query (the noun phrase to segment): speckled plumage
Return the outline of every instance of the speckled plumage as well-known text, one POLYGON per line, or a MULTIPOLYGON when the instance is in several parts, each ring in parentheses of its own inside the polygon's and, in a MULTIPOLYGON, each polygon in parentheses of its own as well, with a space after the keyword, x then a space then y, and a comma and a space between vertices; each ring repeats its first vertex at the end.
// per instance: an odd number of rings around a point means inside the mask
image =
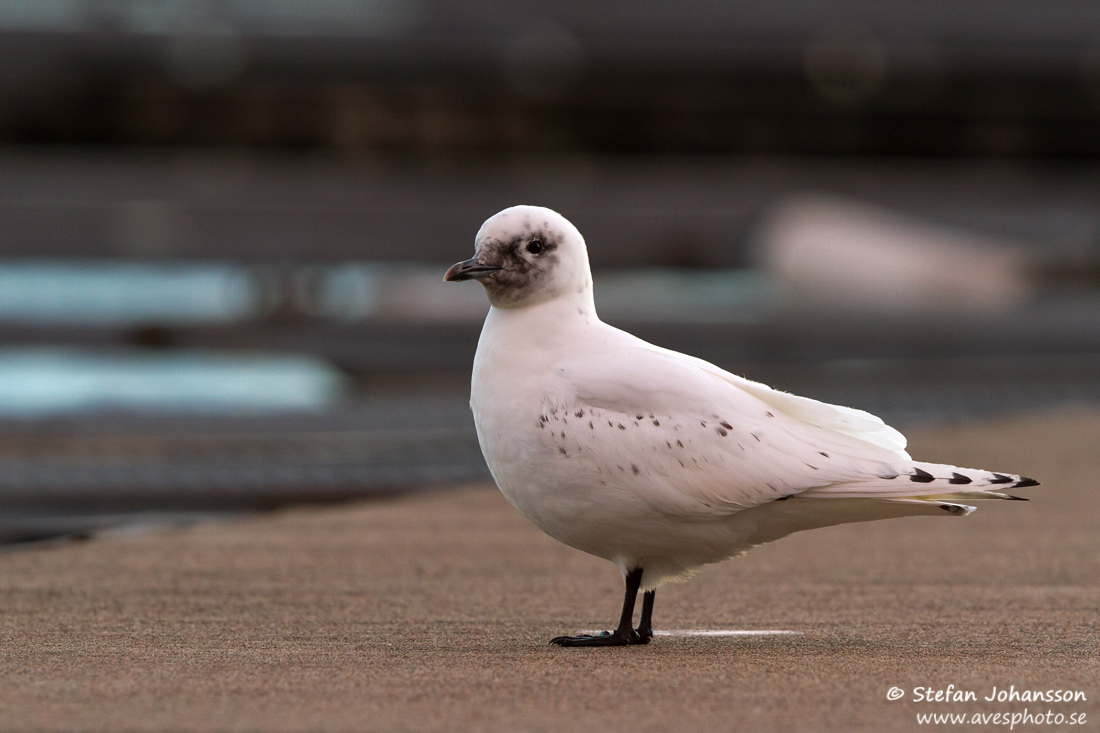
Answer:
POLYGON ((586 246, 579 232, 559 214, 542 207, 520 206, 504 210, 486 221, 476 237, 476 257, 449 270, 448 279, 480 278, 492 302, 474 361, 471 402, 481 447, 498 486, 512 504, 543 531, 568 545, 615 562, 625 574, 641 567, 643 589, 687 577, 698 567, 743 553, 750 548, 800 530, 840 523, 921 514, 966 514, 972 509, 963 500, 1010 497, 1000 490, 1036 483, 1023 477, 913 461, 905 450, 905 437, 871 414, 772 390, 693 357, 657 347, 600 321, 596 314, 586 246))

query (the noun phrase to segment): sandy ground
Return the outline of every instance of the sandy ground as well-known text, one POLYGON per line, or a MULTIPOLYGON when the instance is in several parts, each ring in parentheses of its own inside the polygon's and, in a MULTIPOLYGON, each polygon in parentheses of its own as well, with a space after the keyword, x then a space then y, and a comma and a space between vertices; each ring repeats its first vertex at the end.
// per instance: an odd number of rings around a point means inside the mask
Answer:
MULTIPOLYGON (((0 553, 0 730, 819 730, 915 730, 917 712, 1087 714, 1087 729, 1100 728, 1100 541, 1100 414, 1061 414, 911 431, 911 451, 920 458, 1026 473, 1044 481, 1027 502, 985 503, 970 518, 916 518, 826 529, 794 536, 703 572, 688 584, 658 591, 655 626, 668 630, 792 630, 799 634, 775 636, 660 636, 648 647, 561 650, 545 643, 552 635, 610 626, 617 617, 622 590, 614 567, 559 545, 528 525, 492 488, 483 486, 335 508, 291 510, 227 524, 0 553), (992 689, 1082 690, 1084 702, 983 702, 992 689), (975 691, 977 702, 914 702, 914 687, 975 691), (893 685, 906 690, 901 701, 886 700, 893 685)), ((1053 725, 1017 724, 1015 730, 1053 729, 1053 725)))

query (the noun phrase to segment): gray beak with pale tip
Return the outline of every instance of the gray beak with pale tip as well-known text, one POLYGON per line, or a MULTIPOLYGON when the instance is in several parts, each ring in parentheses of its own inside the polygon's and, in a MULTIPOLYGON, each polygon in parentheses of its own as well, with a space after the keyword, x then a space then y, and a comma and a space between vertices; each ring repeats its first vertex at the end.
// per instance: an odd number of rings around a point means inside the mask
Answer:
POLYGON ((476 257, 455 264, 448 269, 444 276, 444 281, 460 281, 485 278, 502 269, 498 266, 481 264, 477 262, 476 257))

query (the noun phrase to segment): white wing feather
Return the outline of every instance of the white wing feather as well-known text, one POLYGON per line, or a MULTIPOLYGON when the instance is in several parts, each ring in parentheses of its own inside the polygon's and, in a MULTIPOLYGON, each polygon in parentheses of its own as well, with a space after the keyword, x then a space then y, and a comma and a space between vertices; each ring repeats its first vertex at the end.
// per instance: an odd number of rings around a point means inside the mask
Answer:
POLYGON ((619 331, 618 343, 609 344, 608 359, 590 357, 560 364, 559 376, 566 381, 565 393, 588 421, 563 448, 598 462, 596 473, 606 473, 651 508, 664 514, 713 518, 817 488, 870 480, 900 473, 909 461, 903 436, 868 413, 796 397, 735 376, 701 360, 656 347, 619 331))

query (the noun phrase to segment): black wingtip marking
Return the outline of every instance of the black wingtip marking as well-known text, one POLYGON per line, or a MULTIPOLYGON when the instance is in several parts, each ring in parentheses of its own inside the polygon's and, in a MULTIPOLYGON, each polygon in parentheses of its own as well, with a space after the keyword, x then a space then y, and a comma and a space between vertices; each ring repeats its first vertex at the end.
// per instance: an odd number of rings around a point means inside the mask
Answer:
POLYGON ((914 468, 914 474, 910 475, 910 480, 914 482, 923 483, 928 483, 934 481, 934 476, 931 474, 919 468, 914 468))
POLYGON ((1011 483, 1015 481, 1012 477, 997 473, 992 473, 994 478, 989 481, 990 484, 998 484, 1011 483))
POLYGON ((949 481, 950 485, 951 484, 963 485, 972 483, 972 479, 957 472, 953 472, 952 477, 949 481))
POLYGON ((957 515, 964 514, 966 510, 962 507, 957 505, 941 504, 940 503, 939 507, 944 510, 953 515, 957 515))
POLYGON ((1015 483, 1013 488, 1037 486, 1040 485, 1040 482, 1034 479, 1024 476, 1020 476, 1018 481, 1015 483))
POLYGON ((1022 501, 1030 501, 1030 499, 1013 495, 1005 495, 1007 500, 1022 501))

